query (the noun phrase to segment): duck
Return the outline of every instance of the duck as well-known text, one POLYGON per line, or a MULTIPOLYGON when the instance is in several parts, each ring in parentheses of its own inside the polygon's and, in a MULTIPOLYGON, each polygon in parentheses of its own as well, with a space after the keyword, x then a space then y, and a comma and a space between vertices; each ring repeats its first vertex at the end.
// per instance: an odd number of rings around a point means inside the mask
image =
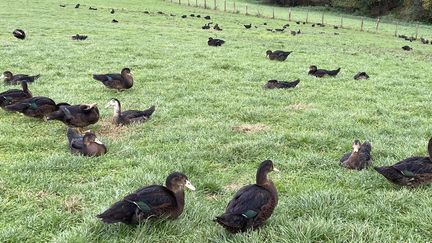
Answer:
POLYGON ((213 28, 214 30, 218 31, 222 31, 222 27, 221 29, 218 24, 215 24, 213 28))
POLYGON ((205 24, 204 26, 200 27, 205 30, 210 29, 210 23, 209 23, 207 24, 205 24))
POLYGON ((292 52, 293 51, 289 51, 275 50, 276 51, 267 50, 266 53, 266 55, 270 60, 285 61, 287 58, 292 52))
POLYGON ((115 19, 114 20, 113 18, 112 23, 118 23, 119 21, 115 19))
POLYGON ((352 152, 349 152, 345 154, 341 157, 340 162, 341 166, 342 166, 348 169, 356 170, 360 170, 364 169, 368 167, 372 164, 372 159, 371 154, 372 148, 371 144, 367 141, 366 141, 362 144, 359 140, 355 140, 353 143, 352 148, 352 152))
POLYGON ((406 51, 410 51, 414 49, 412 48, 411 47, 406 45, 407 46, 403 46, 402 49, 406 51))
POLYGON ((339 27, 337 26, 333 26, 334 29, 339 29, 339 27))
POLYGON ((76 154, 87 156, 93 156, 97 157, 107 153, 107 148, 103 143, 98 140, 94 132, 90 131, 86 131, 84 135, 81 135, 76 129, 72 128, 68 128, 67 132, 67 136, 71 153, 76 154))
POLYGON ((420 39, 423 44, 429 44, 429 40, 426 39, 422 37, 420 39))
POLYGON ((417 156, 408 158, 401 161, 391 166, 378 167, 374 167, 375 170, 382 175, 389 181, 397 185, 401 186, 405 186, 414 187, 418 186, 432 183, 432 137, 428 143, 428 156, 417 156))
POLYGON ((257 171, 256 178, 256 184, 252 184, 242 187, 228 204, 224 214, 218 216, 213 220, 232 233, 237 233, 244 232, 248 230, 254 230, 260 227, 272 214, 278 203, 278 195, 277 190, 272 181, 267 178, 267 174, 272 171, 278 171, 274 166, 272 160, 265 160, 260 165, 257 171))
POLYGON ((161 11, 157 11, 157 14, 164 15, 165 13, 161 11))
POLYGON ((317 77, 331 76, 333 77, 337 75, 340 72, 341 68, 335 69, 337 70, 332 70, 318 69, 317 66, 313 65, 312 64, 309 68, 309 70, 308 74, 317 77))
POLYGON ((300 21, 296 21, 296 24, 299 25, 302 23, 300 21))
POLYGON ((142 12, 145 14, 150 14, 150 12, 146 10, 147 11, 142 12))
POLYGON ((23 40, 26 38, 26 33, 21 29, 15 29, 12 34, 17 38, 23 40))
POLYGON ((187 18, 187 15, 182 15, 181 18, 187 18))
POLYGON ((116 73, 108 74, 94 74, 92 78, 103 83, 107 88, 111 89, 115 89, 118 91, 122 91, 128 89, 130 89, 133 85, 133 76, 130 69, 128 68, 123 68, 120 74, 116 73))
POLYGON ((113 14, 115 13, 115 10, 113 9, 111 9, 110 13, 113 14))
POLYGON ((196 15, 197 18, 201 18, 201 15, 196 15))
POLYGON ((77 41, 81 40, 85 40, 89 37, 85 35, 81 35, 77 34, 71 37, 73 41, 74 40, 79 40, 77 41))
POLYGON ((297 34, 297 32, 295 31, 290 31, 290 33, 291 35, 296 36, 297 34))
POLYGON ((28 88, 27 82, 21 81, 22 90, 18 89, 11 89, 4 92, 0 93, 0 106, 1 108, 5 108, 5 106, 14 104, 15 103, 19 102, 32 97, 32 94, 28 88))
POLYGON ((225 42, 224 40, 218 39, 214 39, 211 37, 209 37, 208 42, 207 42, 209 46, 213 46, 217 47, 218 46, 222 46, 225 42))
POLYGON ((133 110, 121 111, 121 105, 119 100, 114 98, 113 98, 107 103, 106 108, 110 107, 114 107, 114 112, 113 116, 112 123, 118 126, 123 125, 127 125, 133 123, 139 123, 147 121, 151 117, 155 110, 155 106, 154 105, 145 110, 141 111, 142 110, 133 110))
POLYGON ((59 107, 59 109, 47 115, 46 118, 47 121, 54 120, 62 121, 65 124, 70 127, 75 127, 81 129, 90 125, 98 122, 100 116, 99 114, 99 110, 96 104, 81 104, 79 105, 64 105, 59 107))
POLYGON ((276 28, 275 31, 278 32, 282 32, 286 29, 282 28, 276 28))
POLYGON ((97 10, 97 8, 89 7, 89 10, 97 10))
POLYGON ((291 26, 289 25, 291 24, 285 24, 283 27, 284 29, 291 26))
POLYGON ((249 29, 253 26, 250 24, 246 24, 248 25, 244 25, 244 27, 247 29, 249 29))
POLYGON ((195 17, 195 14, 191 14, 188 16, 192 17, 195 17))
POLYGON ((59 5, 59 6, 64 8, 65 7, 67 6, 65 5, 59 5))
POLYGON ((69 105, 66 103, 61 103, 57 104, 51 99, 47 97, 40 96, 34 97, 26 99, 11 105, 5 106, 4 110, 11 112, 17 112, 21 113, 26 116, 43 119, 47 115, 59 109, 63 105, 69 105))
POLYGON ((4 71, 2 77, 4 79, 4 83, 7 84, 18 84, 22 82, 33 82, 39 78, 40 76, 39 74, 33 76, 25 74, 18 74, 12 75, 14 74, 10 71, 4 71))
POLYGON ((78 9, 80 6, 80 4, 76 4, 75 9, 78 9))
POLYGON ((269 89, 273 89, 277 88, 282 89, 294 88, 295 87, 299 84, 300 80, 301 79, 297 79, 297 80, 289 82, 286 81, 270 80, 262 87, 269 89))
POLYGON ((365 72, 358 72, 354 77, 355 80, 365 80, 369 79, 369 75, 365 72))
POLYGON ((204 19, 209 20, 211 19, 211 16, 205 16, 204 19))
POLYGON ((184 188, 185 187, 193 191, 196 189, 191 183, 185 174, 178 172, 172 172, 166 179, 166 186, 158 185, 151 185, 140 189, 126 196, 121 200, 117 202, 105 211, 96 217, 99 218, 105 223, 109 224, 118 223, 122 223, 130 225, 138 224, 148 219, 153 218, 176 219, 182 214, 185 205, 184 188))

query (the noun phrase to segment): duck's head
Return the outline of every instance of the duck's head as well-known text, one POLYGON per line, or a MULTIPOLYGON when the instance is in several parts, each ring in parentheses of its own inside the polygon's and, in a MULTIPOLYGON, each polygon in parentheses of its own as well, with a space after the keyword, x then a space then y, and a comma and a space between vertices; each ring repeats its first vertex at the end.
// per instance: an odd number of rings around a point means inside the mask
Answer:
POLYGON ((12 72, 8 71, 5 71, 0 78, 3 79, 5 80, 3 81, 8 81, 12 80, 13 75, 12 72))
POLYGON ((85 145, 89 145, 91 143, 95 143, 103 145, 103 143, 99 140, 97 138, 95 133, 90 131, 89 129, 88 131, 86 131, 83 137, 83 142, 85 145))
POLYGON ((360 152, 359 151, 361 147, 361 142, 359 140, 355 140, 352 146, 353 150, 354 153, 360 152))
POLYGON ((315 72, 317 70, 317 66, 316 65, 312 65, 309 67, 309 71, 315 72))
POLYGON ((186 175, 182 173, 178 172, 174 172, 169 175, 166 180, 166 185, 171 191, 176 192, 183 190, 184 187, 186 187, 191 190, 193 191, 197 189, 191 184, 186 175))
POLYGON ((115 107, 120 106, 120 101, 118 99, 114 98, 113 98, 106 104, 105 108, 111 107, 115 107))
POLYGON ((270 160, 266 160, 261 163, 259 168, 258 171, 264 172, 268 173, 273 171, 278 172, 280 171, 276 168, 274 166, 273 162, 270 160))
POLYGON ((267 50, 266 52, 266 56, 268 56, 272 54, 272 51, 271 50, 267 50))
POLYGON ((213 38, 211 37, 209 37, 208 40, 213 40, 213 38))
POLYGON ((132 77, 132 73, 130 69, 131 68, 126 68, 128 67, 124 68, 121 70, 121 75, 123 76, 127 76, 132 77))

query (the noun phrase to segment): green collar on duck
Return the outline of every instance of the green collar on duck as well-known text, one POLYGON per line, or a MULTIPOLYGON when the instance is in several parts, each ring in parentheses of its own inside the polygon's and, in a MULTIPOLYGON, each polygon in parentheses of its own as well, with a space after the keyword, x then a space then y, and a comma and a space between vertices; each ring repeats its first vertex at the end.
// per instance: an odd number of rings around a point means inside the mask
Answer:
POLYGON ((30 104, 30 108, 33 109, 37 109, 38 107, 36 103, 35 102, 31 102, 30 104))
POLYGON ((151 210, 150 206, 146 203, 142 201, 140 201, 136 202, 131 200, 125 199, 124 200, 137 206, 139 210, 140 210, 145 213, 147 213, 151 211, 151 210))
POLYGON ((258 213, 256 211, 252 210, 249 210, 245 212, 241 214, 241 215, 247 219, 250 219, 256 217, 258 213))

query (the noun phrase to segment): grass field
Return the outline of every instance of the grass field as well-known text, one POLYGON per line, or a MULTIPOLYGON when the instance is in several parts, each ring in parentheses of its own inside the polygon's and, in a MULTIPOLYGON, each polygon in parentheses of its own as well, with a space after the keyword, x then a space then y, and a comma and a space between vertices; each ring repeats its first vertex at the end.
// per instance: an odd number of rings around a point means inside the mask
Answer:
POLYGON ((258 18, 181 6, 157 0, 103 1, 81 1, 82 7, 74 10, 75 2, 62 9, 58 6, 61 2, 52 0, 40 1, 0 1, 0 69, 18 73, 41 74, 41 78, 29 86, 34 96, 48 96, 58 102, 99 104, 102 118, 99 123, 90 127, 108 147, 108 154, 97 159, 71 155, 67 149, 66 128, 61 122, 47 122, 0 111, 0 242, 242 242, 432 242, 432 203, 430 186, 413 189, 399 188, 392 185, 372 169, 359 172, 345 170, 338 165, 339 156, 350 150, 353 139, 369 140, 373 147, 374 164, 378 166, 390 165, 411 155, 425 155, 427 142, 431 135, 431 94, 430 64, 432 57, 432 46, 409 42, 415 51, 405 52, 400 49, 406 42, 386 34, 363 33, 351 30, 337 30, 341 35, 335 36, 333 28, 316 28, 301 25, 302 35, 294 36, 267 32, 261 24, 266 21, 270 28, 281 27, 286 21, 258 18), (121 225, 103 225, 95 216, 125 195, 145 185, 161 184, 171 171, 183 171, 197 188, 196 192, 186 191, 186 206, 183 215, 175 221, 151 221, 136 227, 121 225), (226 204, 241 186, 254 182, 257 165, 264 159, 271 159, 282 172, 269 175, 279 190, 279 204, 270 220, 259 231, 236 235, 229 234, 210 220, 224 211, 226 204), (154 103, 156 112, 148 123, 117 128, 110 124, 112 110, 103 108, 111 97, 119 98, 124 109, 145 109, 154 103), (124 67, 132 68, 136 85, 130 90, 119 93, 106 89, 91 77, 92 73, 117 72, 124 67), (265 90, 261 87, 268 79, 291 80, 301 78, 300 86, 291 90, 265 90), (318 79, 307 75, 307 68, 313 64, 329 69, 341 67, 343 71, 335 78, 318 79), (200 28, 206 21, 202 19, 178 17, 190 13, 212 16, 212 20, 223 28, 222 32, 205 31, 200 28), (265 58, 266 49, 281 49, 294 51, 286 62, 272 62, 265 58), (218 49, 206 45, 209 36, 225 39, 227 43, 218 49), (27 31, 28 37, 24 42, 16 39, 10 34, 16 27, 27 31), (354 81, 352 77, 359 71, 367 71, 372 78, 367 81, 354 81), (70 36, 78 33, 89 35, 88 41, 79 42, 70 41, 70 36), (144 10, 174 13, 176 17, 142 14, 144 10), (253 131, 248 133, 236 131, 232 127, 250 125, 253 131), (257 24, 257 29, 245 30, 243 24, 257 24), (120 9, 113 16, 109 12, 110 7, 120 9), (90 5, 98 7, 99 11, 88 11, 90 5), (113 18, 119 20, 118 24, 110 23, 113 18))

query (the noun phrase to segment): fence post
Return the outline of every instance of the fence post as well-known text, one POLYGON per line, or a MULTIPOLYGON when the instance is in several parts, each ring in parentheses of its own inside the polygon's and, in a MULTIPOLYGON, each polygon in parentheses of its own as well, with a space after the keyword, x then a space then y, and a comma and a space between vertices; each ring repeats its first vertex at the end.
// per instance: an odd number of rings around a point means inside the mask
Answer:
POLYGON ((343 28, 343 15, 341 18, 341 22, 340 27, 343 28))
POLYGON ((397 20, 395 30, 395 37, 399 36, 398 35, 398 27, 399 23, 397 20))
POLYGON ((214 10, 218 9, 217 8, 217 2, 218 1, 214 0, 214 10))
POLYGON ((272 18, 275 19, 275 10, 273 6, 272 13, 272 18))
POLYGON ((415 37, 417 40, 419 27, 419 22, 417 22, 416 27, 416 35, 415 37))
POLYGON ((361 27, 360 31, 363 31, 364 21, 364 17, 361 17, 361 27))
POLYGON ((291 8, 289 8, 289 21, 291 21, 291 8))
POLYGON ((376 25, 376 31, 378 31, 379 30, 380 18, 381 17, 378 17, 376 25))
POLYGON ((237 13, 236 8, 236 2, 234 0, 233 5, 234 9, 234 13, 237 13))
POLYGON ((324 11, 322 14, 322 19, 321 24, 324 25, 324 11))
POLYGON ((207 5, 206 0, 204 0, 204 9, 208 8, 207 7, 207 5))
POLYGON ((260 17, 261 15, 260 16, 260 11, 258 7, 257 10, 257 16, 260 17))
POLYGON ((178 3, 180 6, 181 4, 181 0, 179 0, 178 3))
POLYGON ((224 2, 224 12, 226 12, 226 0, 224 2))
POLYGON ((248 5, 246 4, 245 9, 246 13, 245 11, 245 15, 248 15, 248 5))
POLYGON ((308 21, 309 9, 307 10, 306 19, 306 23, 308 23, 308 21))
POLYGON ((188 6, 190 6, 190 0, 188 0, 188 6))
POLYGON ((198 7, 198 0, 195 0, 195 7, 198 7))

